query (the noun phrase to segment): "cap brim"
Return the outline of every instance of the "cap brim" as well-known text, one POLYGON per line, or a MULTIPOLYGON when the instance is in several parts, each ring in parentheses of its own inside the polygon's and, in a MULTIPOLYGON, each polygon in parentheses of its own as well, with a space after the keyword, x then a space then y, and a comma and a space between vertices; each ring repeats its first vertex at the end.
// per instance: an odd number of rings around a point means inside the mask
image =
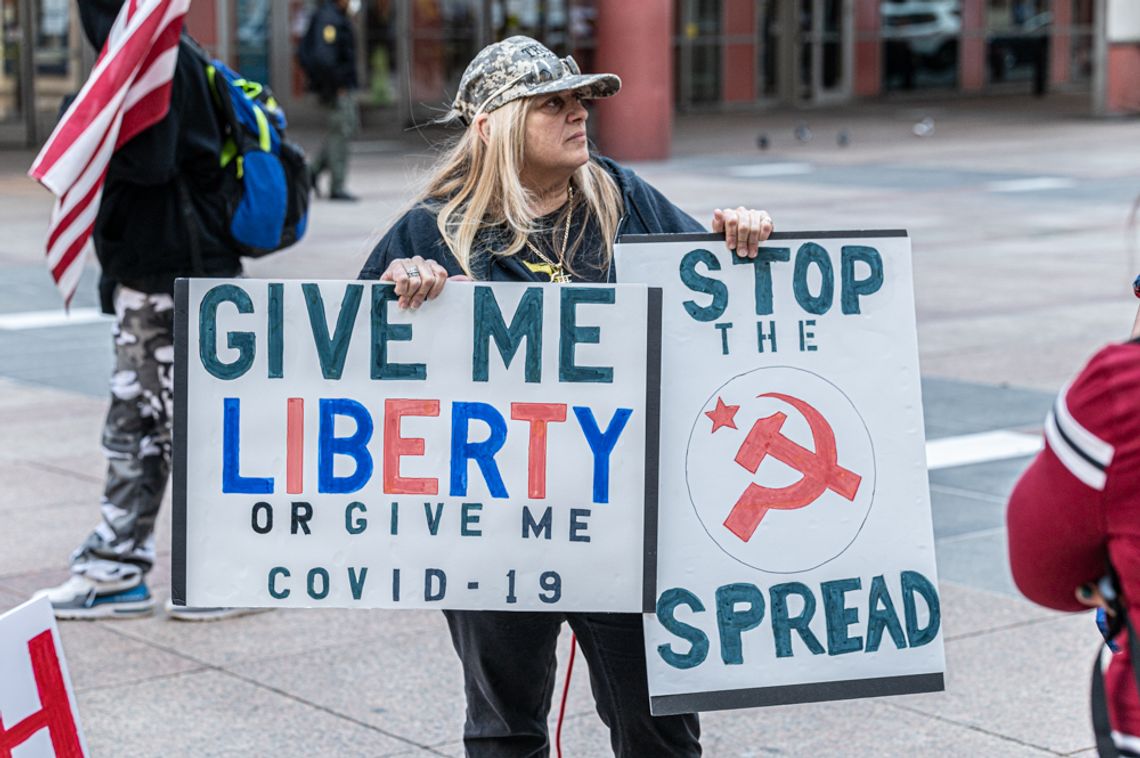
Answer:
POLYGON ((525 96, 534 96, 565 91, 574 91, 589 99, 598 99, 613 96, 621 89, 621 78, 614 74, 579 74, 561 78, 555 81, 549 82, 528 90, 525 96))

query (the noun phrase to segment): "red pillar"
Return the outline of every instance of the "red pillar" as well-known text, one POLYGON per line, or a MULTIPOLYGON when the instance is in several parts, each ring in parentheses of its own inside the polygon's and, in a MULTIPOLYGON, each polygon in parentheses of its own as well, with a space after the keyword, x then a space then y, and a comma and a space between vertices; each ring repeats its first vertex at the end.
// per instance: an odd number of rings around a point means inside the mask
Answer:
POLYGON ((959 49, 959 88, 965 92, 975 92, 981 90, 986 84, 985 4, 984 0, 964 0, 961 14, 962 25, 959 49))
POLYGON ((1113 115, 1134 114, 1140 111, 1140 56, 1140 44, 1115 44, 1109 43, 1108 47, 1105 108, 1107 113, 1113 115))
POLYGON ((622 91, 615 97, 598 101, 595 108, 594 136, 602 152, 618 160, 654 160, 668 157, 671 143, 673 107, 673 3, 669 0, 598 0, 597 47, 595 57, 595 71, 614 73, 622 77, 622 91))
POLYGON ((883 44, 880 38, 881 30, 881 21, 878 1, 870 3, 856 3, 854 25, 855 40, 854 61, 854 95, 858 97, 868 97, 880 94, 882 89, 882 58, 883 44))
POLYGON ((754 0, 725 0, 722 11, 723 27, 729 34, 753 36, 748 43, 728 43, 724 46, 723 73, 724 88, 723 97, 724 102, 752 102, 756 100, 756 79, 757 41, 753 35, 756 5, 754 0))
POLYGON ((1072 4, 1071 0, 1052 0, 1050 8, 1052 15, 1052 35, 1049 48, 1050 62, 1050 83, 1055 84, 1068 84, 1071 78, 1070 71, 1070 63, 1072 52, 1072 42, 1071 27, 1073 23, 1072 4))
POLYGON ((216 2, 204 2, 200 1, 191 3, 186 15, 184 24, 187 31, 204 47, 212 53, 216 51, 218 42, 217 35, 217 13, 216 2))

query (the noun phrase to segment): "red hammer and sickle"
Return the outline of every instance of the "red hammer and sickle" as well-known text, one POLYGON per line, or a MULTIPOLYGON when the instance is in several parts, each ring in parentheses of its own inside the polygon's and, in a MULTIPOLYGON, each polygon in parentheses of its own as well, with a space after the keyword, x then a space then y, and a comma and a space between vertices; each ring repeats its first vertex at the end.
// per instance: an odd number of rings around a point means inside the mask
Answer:
POLYGON ((861 482, 860 476, 838 465, 834 432, 822 415, 806 402, 794 397, 778 393, 768 393, 757 396, 778 399, 796 408, 807 421, 813 436, 814 452, 808 450, 783 435, 780 430, 787 417, 782 411, 756 421, 737 453, 735 461, 754 475, 762 462, 768 454, 802 473, 802 479, 793 485, 781 488, 767 488, 751 483, 737 501, 723 524, 744 542, 750 541, 765 514, 769 509, 792 510, 808 506, 829 489, 850 501, 854 500, 861 482))

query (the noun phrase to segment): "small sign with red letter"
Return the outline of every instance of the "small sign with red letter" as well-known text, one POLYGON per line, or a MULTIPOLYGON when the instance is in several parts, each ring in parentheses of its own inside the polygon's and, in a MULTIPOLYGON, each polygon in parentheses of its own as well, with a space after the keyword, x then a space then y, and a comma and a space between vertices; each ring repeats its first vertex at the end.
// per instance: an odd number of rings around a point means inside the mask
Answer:
POLYGON ((0 756, 81 758, 87 754, 61 643, 49 600, 42 598, 30 601, 0 616, 0 756))

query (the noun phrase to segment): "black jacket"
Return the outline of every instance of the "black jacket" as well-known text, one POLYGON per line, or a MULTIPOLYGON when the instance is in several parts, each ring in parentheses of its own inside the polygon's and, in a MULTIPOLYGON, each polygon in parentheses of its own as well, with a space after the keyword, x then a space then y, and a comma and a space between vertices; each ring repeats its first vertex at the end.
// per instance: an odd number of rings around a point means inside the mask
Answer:
MULTIPOLYGON (((93 234, 94 246, 105 276, 144 293, 173 292, 174 278, 194 275, 231 276, 241 272, 240 258, 229 241, 220 191, 222 172, 219 164, 222 134, 215 114, 204 65, 187 47, 193 43, 186 37, 182 38, 172 86, 170 109, 166 117, 122 146, 111 158, 93 234), (192 250, 196 239, 198 254, 192 250)), ((84 30, 93 46, 101 50, 122 0, 85 0, 80 6, 84 30)))
MULTIPOLYGON (((674 205, 657 190, 630 170, 607 158, 597 156, 592 158, 614 178, 622 194, 624 214, 619 225, 618 234, 657 234, 707 231, 700 223, 674 205)), ((436 223, 436 213, 431 207, 420 205, 409 211, 395 223, 373 250, 359 275, 361 279, 378 279, 393 259, 417 255, 440 262, 452 276, 464 273, 443 240, 436 223)), ((476 279, 490 281, 544 281, 543 274, 528 269, 519 255, 508 257, 476 255, 472 264, 476 279)), ((575 263, 576 281, 616 281, 614 267, 601 259, 603 247, 595 229, 588 224, 580 256, 575 263)), ((495 250, 497 238, 506 235, 488 229, 475 243, 480 250, 495 250)))
POLYGON ((354 31, 350 19, 338 6, 335 0, 325 0, 313 15, 300 45, 299 56, 309 82, 309 87, 326 103, 332 103, 339 89, 356 89, 358 85, 354 31))

